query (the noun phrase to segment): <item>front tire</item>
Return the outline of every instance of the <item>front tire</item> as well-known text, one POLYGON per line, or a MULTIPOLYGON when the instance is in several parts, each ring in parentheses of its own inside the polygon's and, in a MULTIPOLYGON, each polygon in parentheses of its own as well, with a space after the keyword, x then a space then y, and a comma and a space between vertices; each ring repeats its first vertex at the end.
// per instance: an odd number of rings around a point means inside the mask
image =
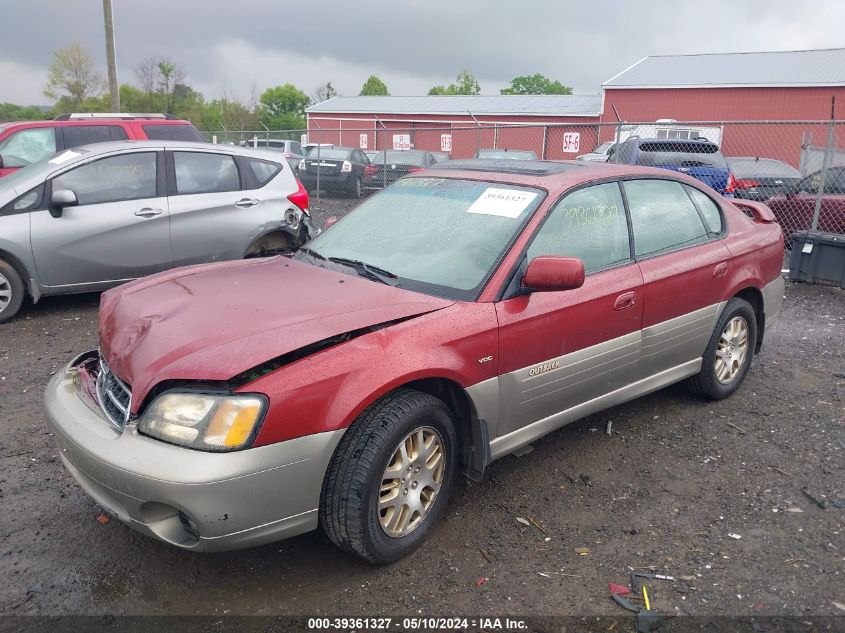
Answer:
POLYGON ((16 315, 22 305, 25 293, 25 288, 22 280, 16 269, 4 260, 0 260, 0 324, 8 321, 16 315))
POLYGON ((703 355, 702 369, 699 373, 688 380, 688 386, 695 395, 714 400, 721 400, 733 394, 743 382, 752 362, 757 338, 757 322, 754 310, 748 302, 735 296, 728 302, 718 320, 713 333, 703 355))
POLYGON ((373 564, 387 564, 402 558, 420 545, 445 508, 457 469, 457 437, 451 411, 442 401, 430 395, 409 389, 400 389, 367 408, 344 434, 328 469, 321 496, 320 523, 330 539, 341 549, 373 564))

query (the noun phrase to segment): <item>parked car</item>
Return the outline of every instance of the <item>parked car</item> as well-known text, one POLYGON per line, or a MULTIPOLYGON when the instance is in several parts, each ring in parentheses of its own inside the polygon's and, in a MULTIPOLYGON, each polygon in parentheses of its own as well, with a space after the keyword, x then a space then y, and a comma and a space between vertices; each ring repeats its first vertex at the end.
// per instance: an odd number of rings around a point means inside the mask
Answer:
POLYGON ((363 182, 365 175, 365 168, 371 163, 360 149, 345 147, 326 147, 320 146, 318 153, 317 148, 311 149, 306 157, 299 162, 297 173, 304 186, 310 191, 318 188, 318 170, 319 172, 319 189, 332 193, 358 198, 363 195, 363 182))
POLYGON ((389 150, 380 152, 374 161, 364 169, 363 187, 367 190, 376 190, 381 189, 407 174, 416 172, 434 166, 437 161, 431 152, 420 150, 389 150))
POLYGON ((583 154, 576 157, 576 160, 599 162, 607 162, 615 151, 616 144, 612 140, 601 144, 589 153, 583 154))
POLYGON ((735 179, 734 186, 734 195, 739 198, 761 201, 766 201, 771 197, 781 193, 799 181, 802 177, 800 172, 788 164, 774 159, 755 157, 727 157, 726 161, 735 179))
POLYGON ((149 114, 73 113, 60 116, 52 120, 5 123, 0 123, 0 177, 6 176, 20 168, 40 161, 62 150, 94 143, 121 140, 177 140, 195 142, 204 142, 204 138, 189 121, 177 119, 169 115, 149 114))
POLYGON ((526 150, 515 150, 505 148, 501 149, 481 149, 476 153, 475 158, 480 159, 493 159, 534 160, 538 158, 535 152, 526 150))
POLYGON ((268 149, 274 151, 281 152, 287 160, 292 170, 297 170, 299 162, 305 157, 305 152, 299 142, 291 140, 254 138, 240 143, 244 147, 268 149))
POLYGON ((845 234, 845 166, 833 166, 828 169, 822 186, 822 170, 810 174, 789 187, 781 194, 772 197, 766 202, 777 218, 787 240, 795 231, 811 229, 816 201, 821 188, 821 200, 818 227, 820 231, 845 234))
POLYGON ((696 180, 667 170, 562 162, 470 160, 412 174, 367 199, 290 258, 279 258, 191 267, 157 275, 106 292, 101 298, 99 350, 82 354, 56 373, 46 390, 47 414, 58 444, 57 454, 78 484, 112 515, 140 532, 190 551, 225 550, 262 544, 321 527, 340 548, 373 563, 389 563, 415 550, 446 510, 450 491, 461 473, 479 480, 491 462, 574 420, 685 379, 696 394, 719 400, 739 389, 782 303, 782 234, 765 204, 726 200, 696 180))
POLYGON ((20 308, 26 293, 36 302, 43 296, 100 290, 176 266, 289 252, 304 243, 315 233, 308 213, 308 196, 279 154, 210 144, 160 141, 102 143, 75 148, 24 168, 0 181, 0 322, 10 320, 20 308))
POLYGON ((734 188, 733 178, 727 163, 718 146, 707 140, 652 139, 632 138, 621 143, 612 160, 617 163, 655 167, 684 173, 703 182, 723 195, 733 196, 734 188))

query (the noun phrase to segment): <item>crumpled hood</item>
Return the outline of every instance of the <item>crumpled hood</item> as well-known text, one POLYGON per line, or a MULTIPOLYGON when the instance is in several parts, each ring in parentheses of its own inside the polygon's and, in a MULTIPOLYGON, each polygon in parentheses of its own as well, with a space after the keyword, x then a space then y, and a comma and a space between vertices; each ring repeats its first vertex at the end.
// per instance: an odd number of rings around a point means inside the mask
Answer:
POLYGON ((100 352, 115 374, 133 387, 132 409, 135 413, 152 387, 165 380, 195 380, 224 381, 269 360, 339 334, 448 307, 455 302, 405 290, 285 258, 280 257, 186 267, 144 278, 107 291, 102 295, 100 311, 100 352))

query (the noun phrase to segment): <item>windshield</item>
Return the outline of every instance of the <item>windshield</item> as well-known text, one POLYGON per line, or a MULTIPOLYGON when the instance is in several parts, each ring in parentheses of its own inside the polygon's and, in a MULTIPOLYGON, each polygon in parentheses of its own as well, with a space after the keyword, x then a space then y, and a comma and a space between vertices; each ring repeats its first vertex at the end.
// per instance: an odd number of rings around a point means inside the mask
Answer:
POLYGON ((745 179, 750 178, 775 178, 798 179, 802 178, 800 172, 789 165, 779 161, 771 159, 737 158, 728 158, 728 164, 736 177, 745 179))
POLYGON ((488 149, 486 150, 479 150, 477 157, 487 159, 504 159, 527 160, 533 160, 537 158, 536 154, 532 151, 497 149, 488 149))
MULTIPOLYGON (((503 184, 452 179, 419 177, 404 178, 365 201, 352 212, 308 244, 309 251, 325 258, 337 257, 360 261, 396 275, 399 287, 451 299, 474 300, 525 222, 543 199, 545 193, 538 189, 503 184)), ((296 257, 320 265, 325 263, 301 252, 296 257)))
POLYGON ((374 163, 383 163, 385 162, 393 164, 418 165, 424 165, 425 152, 414 151, 388 150, 386 151, 377 152, 376 156, 370 160, 374 163))
POLYGON ((66 150, 62 152, 51 155, 35 163, 23 167, 0 179, 0 183, 5 191, 7 186, 17 190, 21 186, 25 187, 30 186, 33 179, 40 180, 44 179, 60 165, 66 162, 71 161, 84 154, 90 153, 86 150, 78 147, 71 150, 66 150))
POLYGON ((324 159, 347 160, 350 155, 350 150, 338 148, 324 147, 315 147, 310 149, 307 155, 309 159, 316 159, 319 157, 320 160, 324 159))
POLYGON ((654 142, 650 143, 641 143, 636 164, 645 166, 700 167, 712 167, 722 169, 727 169, 727 162, 717 146, 709 143, 677 143, 654 142))

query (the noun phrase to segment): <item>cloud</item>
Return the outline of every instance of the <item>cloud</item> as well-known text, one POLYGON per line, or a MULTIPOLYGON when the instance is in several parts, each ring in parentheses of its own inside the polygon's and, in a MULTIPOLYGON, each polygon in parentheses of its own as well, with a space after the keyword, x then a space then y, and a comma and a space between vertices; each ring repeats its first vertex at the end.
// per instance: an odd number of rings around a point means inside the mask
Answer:
MULTIPOLYGON (((837 0, 817 0, 810 9, 789 0, 711 0, 705 5, 668 0, 597 0, 588 3, 554 0, 523 0, 517 3, 492 3, 487 0, 405 0, 398 4, 378 0, 358 0, 353 3, 203 0, 149 0, 114 3, 118 61, 123 82, 134 82, 133 68, 145 57, 170 57, 186 70, 189 83, 214 98, 225 88, 246 96, 252 89, 290 82, 310 94, 317 85, 331 80, 344 94, 356 94, 366 77, 375 73, 384 78, 393 94, 421 94, 434 84, 451 82, 459 71, 467 68, 479 78, 483 94, 494 94, 516 76, 540 72, 586 93, 597 93, 602 82, 646 55, 834 47, 842 45, 841 25, 845 19, 845 3, 837 0)), ((43 102, 40 91, 53 50, 76 40, 105 68, 101 5, 90 0, 29 0, 10 4, 3 11, 4 36, 0 61, 3 79, 0 100, 43 102)))
POLYGON ((46 68, 13 62, 0 60, 0 76, 3 86, 0 90, 0 102, 8 102, 26 105, 48 105, 50 100, 42 94, 46 82, 47 72, 46 68))

